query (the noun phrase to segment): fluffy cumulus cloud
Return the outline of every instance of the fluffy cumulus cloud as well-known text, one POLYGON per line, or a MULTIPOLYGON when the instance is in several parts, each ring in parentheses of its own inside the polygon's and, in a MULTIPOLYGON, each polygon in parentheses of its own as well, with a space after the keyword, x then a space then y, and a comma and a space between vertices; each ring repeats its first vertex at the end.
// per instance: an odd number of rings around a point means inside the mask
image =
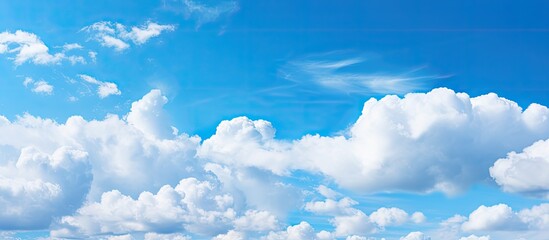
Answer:
POLYGON ((117 51, 122 51, 130 47, 129 41, 130 41, 137 45, 141 45, 147 42, 152 38, 159 36, 163 32, 175 30, 175 25, 163 25, 149 21, 140 26, 133 26, 129 28, 122 24, 114 22, 101 21, 103 22, 97 22, 91 25, 85 27, 81 30, 89 33, 92 39, 98 41, 103 46, 115 49, 117 51))
POLYGON ((488 207, 483 205, 478 208, 469 215, 469 220, 463 223, 462 228, 465 231, 492 230, 502 230, 523 229, 525 226, 520 220, 517 214, 513 212, 511 208, 504 204, 500 204, 488 207))
POLYGON ((194 178, 186 178, 181 180, 175 188, 165 184, 156 194, 148 192, 142 192, 136 200, 115 190, 104 193, 99 202, 88 203, 78 210, 74 216, 63 217, 56 229, 52 232, 53 236, 63 237, 68 236, 87 236, 101 234, 118 234, 153 231, 158 232, 170 232, 185 231, 206 236, 225 232, 235 224, 246 230, 262 230, 270 227, 263 223, 250 223, 254 220, 267 220, 276 222, 276 219, 270 219, 269 213, 249 211, 239 219, 233 205, 233 200, 231 196, 218 190, 215 183, 206 181, 200 181, 194 178))
POLYGON ((30 91, 41 94, 50 95, 53 93, 54 87, 47 82, 43 80, 36 81, 29 77, 26 77, 24 81, 23 80, 23 85, 26 87, 30 87, 30 91))
POLYGON ((35 34, 19 30, 18 30, 13 33, 6 31, 0 33, 0 54, 7 54, 14 55, 13 60, 16 65, 20 65, 26 62, 30 62, 41 65, 52 64, 59 64, 62 60, 67 60, 74 64, 79 62, 82 63, 86 63, 82 56, 67 55, 63 52, 53 54, 49 53, 49 49, 43 41, 35 34))
MULTIPOLYGON (((176 184, 185 176, 198 175, 197 171, 201 171, 193 157, 201 139, 184 135, 173 135, 163 138, 140 131, 151 125, 147 121, 130 123, 112 114, 103 120, 87 121, 78 116, 71 117, 61 124, 49 119, 44 119, 27 114, 11 121, 4 117, 0 117, 0 144, 2 151, 0 158, 2 162, 2 189, 0 197, 5 204, 0 205, 10 208, 2 211, 1 229, 31 229, 37 226, 47 226, 52 217, 70 213, 80 206, 85 198, 91 201, 99 199, 104 193, 115 189, 135 197, 145 190, 151 191, 165 184, 176 184)), ((157 111, 162 108, 163 100, 157 105, 153 105, 146 109, 136 106, 133 111, 157 111)), ((145 96, 158 97, 153 92, 145 96)), ((148 121, 157 121, 152 116, 148 121)))
POLYGON ((431 239, 422 232, 410 232, 409 234, 405 236, 400 238, 400 240, 429 240, 431 239))
POLYGON ((328 189, 324 186, 318 188, 320 194, 331 196, 322 201, 312 201, 305 204, 305 210, 318 215, 332 216, 330 220, 335 229, 333 235, 338 237, 351 236, 355 235, 362 236, 372 233, 385 230, 386 227, 397 226, 410 222, 418 223, 417 218, 425 217, 423 213, 417 212, 411 216, 404 210, 397 208, 388 208, 382 207, 371 213, 369 216, 362 211, 354 207, 359 203, 345 196, 339 200, 332 197, 339 195, 328 189), (326 195, 326 192, 331 193, 326 195))
POLYGON ((497 239, 545 239, 549 231, 549 204, 545 203, 516 211, 504 203, 491 206, 486 206, 482 205, 468 215, 468 217, 456 215, 444 221, 440 225, 440 229, 432 233, 434 239, 490 239, 490 237, 497 239))
MULTIPOLYGON (((526 148, 520 153, 513 152, 509 153, 507 157, 497 160, 490 169, 490 174, 498 184, 502 186, 505 191, 521 193, 528 195, 549 199, 549 171, 549 139, 544 141, 539 141, 526 148)), ((547 108, 539 108, 547 112, 547 108)))
POLYGON ((261 240, 301 240, 305 239, 316 240, 323 240, 334 239, 333 234, 326 231, 315 232, 314 228, 307 222, 303 221, 296 225, 289 226, 284 230, 276 232, 271 232, 267 235, 261 238, 261 240))
POLYGON ((458 240, 490 240, 490 237, 488 236, 477 236, 473 234, 471 235, 470 235, 466 237, 462 237, 458 240))
POLYGON ((549 137, 549 125, 543 120, 549 118, 549 111, 543 106, 533 104, 524 110, 515 103, 492 93, 472 98, 464 93, 456 93, 450 89, 441 88, 425 93, 407 94, 403 99, 396 96, 387 96, 379 100, 372 98, 365 103, 361 116, 351 127, 345 136, 326 137, 317 135, 308 135, 293 141, 278 140, 274 138, 275 130, 270 123, 262 120, 255 121, 242 117, 222 122, 213 136, 205 141, 198 153, 200 157, 225 164, 257 167, 282 175, 297 169, 321 173, 343 187, 361 192, 394 191, 404 190, 421 192, 438 191, 449 193, 459 192, 471 184, 488 177, 488 169, 496 159, 504 156, 507 152, 525 147, 535 141, 549 137))
MULTIPOLYGON (((31 145, 22 147, 0 144, 2 153, 0 171, 0 228, 5 229, 38 229, 48 227, 52 219, 70 213, 79 207, 89 191, 92 179, 91 168, 88 158, 88 153, 77 148, 66 146, 53 149, 46 149, 31 145)), ((0 130, 11 124, 5 118, 0 121, 0 130)))
POLYGON ((111 82, 106 82, 100 81, 88 75, 81 74, 79 75, 78 75, 84 82, 98 86, 97 87, 97 95, 101 98, 105 98, 111 95, 119 95, 122 93, 121 92, 116 84, 111 82))

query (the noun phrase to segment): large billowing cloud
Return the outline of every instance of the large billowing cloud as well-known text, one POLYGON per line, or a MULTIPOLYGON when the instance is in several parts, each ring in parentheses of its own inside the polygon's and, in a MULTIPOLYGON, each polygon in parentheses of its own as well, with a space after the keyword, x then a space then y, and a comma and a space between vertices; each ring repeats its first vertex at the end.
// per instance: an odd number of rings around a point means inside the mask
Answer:
POLYGON ((280 175, 287 175, 293 170, 300 169, 323 174, 343 187, 363 192, 388 191, 441 191, 449 193, 459 192, 471 184, 488 177, 488 169, 494 161, 510 151, 520 149, 535 141, 549 137, 549 112, 546 107, 534 104, 524 110, 514 102, 500 97, 492 93, 472 98, 464 93, 456 93, 450 89, 440 88, 424 94, 407 94, 403 99, 396 96, 387 96, 379 100, 371 99, 366 102, 361 116, 348 131, 347 135, 330 137, 315 135, 308 135, 298 140, 290 141, 278 140, 274 138, 275 130, 270 123, 262 120, 253 121, 245 117, 241 117, 222 122, 218 127, 215 135, 204 141, 198 152, 200 157, 224 164, 238 166, 252 166, 268 170, 280 175))
MULTIPOLYGON (((302 204, 306 190, 291 184, 296 170, 315 175, 344 187, 362 192, 381 191, 443 191, 452 193, 488 177, 488 170, 496 159, 504 157, 507 152, 521 149, 540 139, 548 139, 549 128, 545 120, 549 114, 545 106, 533 105, 523 110, 515 103, 492 94, 473 98, 447 89, 437 89, 425 94, 408 94, 403 99, 392 95, 379 100, 372 99, 366 102, 361 116, 350 128, 345 136, 330 137, 311 135, 293 141, 275 140, 275 130, 269 122, 241 117, 219 123, 216 133, 201 144, 199 137, 180 134, 170 126, 168 117, 162 108, 168 100, 156 89, 132 104, 130 112, 124 116, 109 115, 103 120, 86 120, 78 116, 70 117, 63 123, 26 114, 12 121, 0 117, 0 174, 0 199, 6 207, 0 214, 0 228, 5 229, 33 229, 48 227, 55 218, 53 235, 71 237, 100 235, 124 238, 145 237, 144 233, 166 235, 182 232, 223 239, 235 237, 248 238, 283 239, 292 236, 307 236, 313 239, 329 239, 347 237, 356 239, 397 226, 424 222, 426 217, 420 212, 410 214, 400 208, 384 207, 368 214, 359 209, 357 202, 324 186, 317 187, 317 192, 325 198, 302 204), (332 228, 328 231, 317 232, 306 222, 293 226, 285 226, 284 221, 288 213, 302 207, 306 211, 325 217, 332 228)), ((547 227, 547 206, 543 204, 516 213, 504 205, 479 208, 467 218, 458 215, 452 222, 450 231, 495 231, 513 225, 516 230, 538 231, 547 227)), ((524 150, 528 158, 538 158, 533 152, 543 152, 545 141, 524 150)))
MULTIPOLYGON (((4 117, 0 117, 0 145, 2 154, 0 158, 2 176, 0 180, 0 199, 4 208, 1 214, 0 229, 31 229, 48 226, 52 217, 68 214, 80 207, 85 199, 98 200, 104 193, 115 189, 135 197, 143 191, 156 189, 165 184, 175 184, 185 176, 202 175, 203 170, 198 167, 193 157, 200 140, 198 137, 190 137, 186 135, 172 135, 162 139, 154 132, 146 131, 159 121, 158 115, 151 114, 140 121, 126 120, 112 114, 103 120, 87 121, 78 116, 69 117, 66 122, 61 124, 49 119, 43 119, 26 114, 11 122, 4 117)), ((165 100, 163 96, 154 90, 143 98, 153 102, 145 106, 136 104, 128 115, 130 120, 134 114, 160 113, 165 100)))
MULTIPOLYGON (((498 184, 502 186, 505 191, 522 193, 528 195, 549 199, 549 140, 535 142, 533 145, 526 148, 520 153, 513 152, 509 153, 507 157, 497 160, 490 169, 490 174, 498 184)), ((548 111, 544 107, 543 110, 548 111)))
MULTIPOLYGON (((53 217, 59 217, 65 214, 70 214, 79 207, 88 193, 92 180, 91 167, 88 161, 88 153, 71 147, 64 146, 58 148, 51 152, 44 152, 33 146, 24 147, 20 149, 5 145, 0 145, 0 152, 2 153, 0 171, 0 229, 39 229, 48 227, 53 217)), ((7 121, 0 124, 7 124, 7 121)))

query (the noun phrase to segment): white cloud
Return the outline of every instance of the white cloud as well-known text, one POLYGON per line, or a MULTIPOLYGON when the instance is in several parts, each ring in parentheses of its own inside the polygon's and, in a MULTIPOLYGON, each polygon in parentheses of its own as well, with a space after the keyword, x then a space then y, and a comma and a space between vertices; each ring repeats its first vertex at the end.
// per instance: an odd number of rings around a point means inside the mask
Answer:
MULTIPOLYGON (((151 231, 158 232, 174 232, 184 230, 191 233, 208 236, 222 232, 226 232, 237 218, 237 214, 230 203, 225 202, 227 194, 220 192, 215 183, 206 181, 200 181, 194 178, 187 178, 181 180, 175 189, 168 185, 161 187, 157 194, 142 192, 136 200, 115 190, 103 194, 100 202, 93 202, 87 203, 77 211, 76 215, 63 217, 51 235, 58 237, 89 236, 100 234, 120 234, 151 231)), ((249 218, 250 214, 257 213, 253 211, 243 216, 249 218)))
POLYGON ((131 31, 127 32, 121 32, 121 35, 123 38, 132 40, 135 44, 140 45, 145 43, 151 38, 159 36, 162 32, 167 31, 175 31, 175 25, 160 25, 156 23, 152 22, 147 22, 146 24, 140 27, 131 27, 131 31))
MULTIPOLYGON (((52 218, 68 214, 77 209, 89 190, 92 181, 91 168, 88 161, 88 156, 86 152, 69 147, 60 147, 51 151, 43 151, 36 147, 25 147, 20 149, 7 145, 2 145, 1 150, 3 156, 1 160, 0 174, 0 226, 4 229, 42 229, 48 227, 52 218)), ((16 135, 9 135, 12 139, 16 135)))
POLYGON ((421 232, 410 232, 409 234, 405 236, 400 238, 400 240, 430 240, 430 238, 423 233, 421 232))
POLYGON ((461 236, 460 240, 477 239, 488 240, 492 238, 497 239, 545 239, 549 231, 549 204, 543 203, 517 212, 513 211, 510 207, 505 204, 500 204, 487 207, 483 205, 479 207, 470 214, 468 218, 457 215, 441 223, 441 228, 433 233, 436 239, 457 239, 461 236), (487 236, 482 236, 470 235, 471 232, 480 233, 487 236))
POLYGON ((466 237, 462 237, 458 240, 490 240, 490 236, 477 236, 473 234, 474 235, 470 235, 466 237))
POLYGON ((277 232, 271 232, 266 236, 261 239, 265 240, 297 240, 312 239, 310 240, 318 239, 314 230, 310 224, 303 221, 298 224, 293 226, 288 226, 286 230, 277 232))
POLYGON ((37 93, 48 95, 50 95, 53 93, 54 87, 47 82, 43 80, 35 81, 31 78, 30 77, 26 77, 22 84, 26 87, 32 86, 31 87, 31 91, 37 93))
POLYGON ((30 62, 41 65, 52 64, 59 64, 62 60, 66 59, 72 62, 73 64, 77 62, 86 63, 79 60, 75 61, 75 59, 79 59, 82 57, 74 56, 66 56, 64 52, 52 54, 49 53, 49 49, 41 39, 35 34, 19 30, 14 33, 6 31, 0 33, 0 54, 15 54, 13 60, 16 65, 20 65, 26 62, 30 62))
POLYGON ((267 211, 249 210, 245 212, 245 215, 239 218, 234 221, 236 230, 244 231, 262 231, 275 230, 278 226, 278 221, 276 217, 267 211))
POLYGON ((404 210, 397 208, 391 207, 393 208, 385 208, 383 207, 370 214, 369 219, 370 217, 370 221, 382 227, 394 225, 400 225, 408 221, 409 216, 408 215, 404 210))
POLYGON ((83 48, 80 44, 76 43, 73 43, 69 44, 64 44, 62 47, 64 51, 68 51, 77 49, 81 49, 83 48))
POLYGON ((158 36, 163 32, 176 30, 174 25, 162 25, 150 21, 141 26, 132 26, 128 32, 127 27, 119 23, 103 21, 101 22, 97 22, 91 25, 85 27, 80 31, 85 31, 91 34, 91 38, 99 42, 103 46, 113 48, 117 51, 122 51, 129 48, 130 44, 126 41, 131 41, 135 44, 140 45, 145 43, 150 39, 158 36))
POLYGON ((132 103, 130 113, 125 117, 129 124, 140 130, 144 133, 148 134, 152 136, 166 137, 171 135, 172 131, 171 127, 167 123, 167 117, 162 108, 169 100, 162 94, 160 90, 152 90, 141 99, 132 103))
MULTIPOLYGON (((417 223, 416 218, 426 217, 420 212, 415 212, 411 218, 408 213, 401 209, 397 208, 388 208, 382 207, 373 212, 368 216, 362 211, 353 207, 359 203, 347 197, 344 197, 338 200, 328 198, 323 201, 313 201, 305 204, 305 210, 320 215, 325 215, 334 217, 330 221, 335 228, 334 235, 338 237, 357 235, 364 235, 378 231, 383 231, 385 227, 401 225, 408 222, 412 222, 417 223)), ((326 191, 332 189, 324 188, 318 188, 322 196, 326 191)))
MULTIPOLYGON (((549 199, 549 171, 549 139, 544 141, 539 141, 526 148, 520 153, 512 152, 508 154, 506 158, 498 159, 490 169, 490 174, 495 180, 505 191, 521 193, 528 195, 549 199)), ((543 108, 546 112, 548 108, 543 108)))
POLYGON ((549 137, 549 127, 538 123, 540 119, 549 118, 549 112, 541 111, 538 105, 532 105, 523 111, 516 103, 498 96, 493 93, 471 98, 466 93, 456 93, 449 89, 439 88, 425 94, 421 93, 408 94, 403 98, 388 96, 378 100, 372 98, 365 103, 361 116, 350 128, 345 136, 326 137, 317 135, 307 135, 298 140, 290 141, 278 140, 274 138, 275 130, 270 123, 262 120, 252 121, 244 116, 220 123, 215 135, 205 140, 198 152, 199 157, 224 164, 236 166, 252 166, 268 170, 280 175, 286 175, 293 170, 299 169, 321 173, 328 178, 333 180, 340 186, 360 192, 393 191, 414 191, 419 192, 442 191, 450 194, 459 192, 474 183, 488 177, 488 169, 497 158, 514 149, 521 149, 536 140, 549 137))
POLYGON ((231 230, 225 234, 221 234, 211 239, 214 240, 244 240, 245 238, 245 234, 237 231, 231 230))
POLYGON ((191 238, 185 235, 179 233, 167 234, 160 234, 151 232, 144 234, 144 240, 191 240, 191 238))
POLYGON ((184 13, 187 19, 194 19, 196 22, 197 28, 206 23, 213 22, 217 20, 222 17, 229 16, 233 14, 239 10, 239 5, 237 1, 223 1, 215 5, 208 5, 199 1, 193 0, 183 0, 183 7, 184 13))
POLYGON ((77 75, 83 80, 88 83, 90 83, 98 86, 97 93, 100 98, 105 98, 111 95, 121 95, 121 91, 120 91, 115 83, 110 82, 106 82, 100 81, 90 76, 82 74, 77 75))
POLYGON ((361 57, 341 55, 334 51, 333 53, 323 54, 319 56, 311 56, 289 62, 279 70, 280 76, 285 79, 293 82, 301 88, 310 89, 316 87, 315 91, 324 90, 329 90, 346 94, 352 93, 365 94, 404 94, 419 90, 424 89, 427 82, 443 78, 448 78, 449 76, 422 73, 426 68, 421 67, 406 71, 402 73, 396 74, 394 68, 384 72, 379 69, 374 71, 370 70, 373 67, 367 65, 367 58, 361 57))
POLYGON ((483 205, 481 206, 470 214, 468 220, 462 224, 462 229, 465 231, 494 230, 504 230, 523 229, 525 226, 520 220, 516 213, 514 213, 510 207, 504 204, 500 204, 488 207, 483 205))
POLYGON ((93 61, 91 62, 96 62, 97 58, 97 55, 98 53, 94 51, 88 51, 88 54, 89 58, 93 61))
POLYGON ((124 235, 110 236, 106 239, 109 240, 134 240, 134 239, 130 234, 126 234, 124 235))
MULTIPOLYGON (((109 115, 105 119, 88 121, 78 116, 69 117, 65 123, 60 124, 50 119, 41 119, 27 114, 11 122, 4 117, 0 117, 0 143, 2 155, 0 168, 4 191, 0 191, 1 206, 11 206, 2 210, 2 218, 11 220, 0 221, 0 228, 11 229, 15 226, 19 229, 33 229, 38 226, 45 227, 49 225, 52 218, 71 213, 87 199, 91 202, 99 201, 104 192, 116 189, 135 198, 142 192, 154 190, 165 184, 176 184, 181 179, 192 174, 201 175, 203 171, 193 156, 200 141, 199 137, 190 137, 186 135, 172 135, 166 138, 147 134, 115 115, 109 115), (61 161, 68 161, 73 151, 80 151, 86 154, 88 165, 75 160, 78 164, 55 165, 61 161), (86 166, 94 166, 90 170, 86 166)), ((161 105, 151 107, 161 108, 161 105)), ((74 155, 73 159, 80 159, 74 155)))
POLYGON ((417 224, 422 223, 426 221, 426 219, 425 215, 421 212, 414 212, 411 217, 412 222, 416 223, 417 224))

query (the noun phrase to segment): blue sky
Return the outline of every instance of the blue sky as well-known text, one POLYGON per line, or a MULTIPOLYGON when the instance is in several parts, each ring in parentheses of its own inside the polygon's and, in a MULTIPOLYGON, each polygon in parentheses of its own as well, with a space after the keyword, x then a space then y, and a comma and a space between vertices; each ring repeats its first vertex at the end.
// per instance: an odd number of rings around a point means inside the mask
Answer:
POLYGON ((0 230, 3 238, 168 239, 541 239, 548 234, 549 164, 549 93, 549 21, 546 1, 451 2, 411 1, 311 1, 165 0, 143 1, 21 1, 0 1, 0 170, 0 230))

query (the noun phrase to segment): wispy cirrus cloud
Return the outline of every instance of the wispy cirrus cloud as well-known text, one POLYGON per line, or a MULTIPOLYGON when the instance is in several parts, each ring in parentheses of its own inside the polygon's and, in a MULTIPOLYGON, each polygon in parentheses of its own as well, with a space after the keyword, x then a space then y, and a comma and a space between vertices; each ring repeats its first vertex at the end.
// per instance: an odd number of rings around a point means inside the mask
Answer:
POLYGON ((233 14, 239 10, 239 5, 237 1, 225 1, 219 2, 215 4, 207 4, 203 2, 191 0, 183 0, 184 12, 187 19, 191 18, 195 20, 198 27, 206 23, 213 22, 220 18, 225 16, 229 16, 233 14))
POLYGON ((88 83, 93 84, 98 86, 97 93, 100 98, 105 98, 111 95, 120 95, 121 93, 116 84, 111 82, 106 82, 100 81, 88 75, 81 74, 79 75, 78 75, 82 80, 88 83))
POLYGON ((122 24, 114 22, 105 21, 101 21, 85 27, 80 30, 87 32, 91 35, 91 39, 98 41, 103 46, 115 49, 117 51, 122 51, 128 49, 130 46, 129 42, 131 41, 136 45, 142 45, 151 39, 151 38, 159 36, 163 32, 170 31, 174 31, 176 27, 175 25, 163 25, 149 21, 140 26, 133 26, 129 28, 122 24))
POLYGON ((360 56, 351 56, 334 53, 324 54, 306 57, 290 61, 279 70, 279 75, 283 78, 305 87, 320 87, 326 90, 331 90, 343 93, 372 94, 402 94, 425 89, 430 81, 450 77, 449 75, 428 74, 425 66, 416 67, 408 70, 380 69, 372 70, 367 58, 360 56))

